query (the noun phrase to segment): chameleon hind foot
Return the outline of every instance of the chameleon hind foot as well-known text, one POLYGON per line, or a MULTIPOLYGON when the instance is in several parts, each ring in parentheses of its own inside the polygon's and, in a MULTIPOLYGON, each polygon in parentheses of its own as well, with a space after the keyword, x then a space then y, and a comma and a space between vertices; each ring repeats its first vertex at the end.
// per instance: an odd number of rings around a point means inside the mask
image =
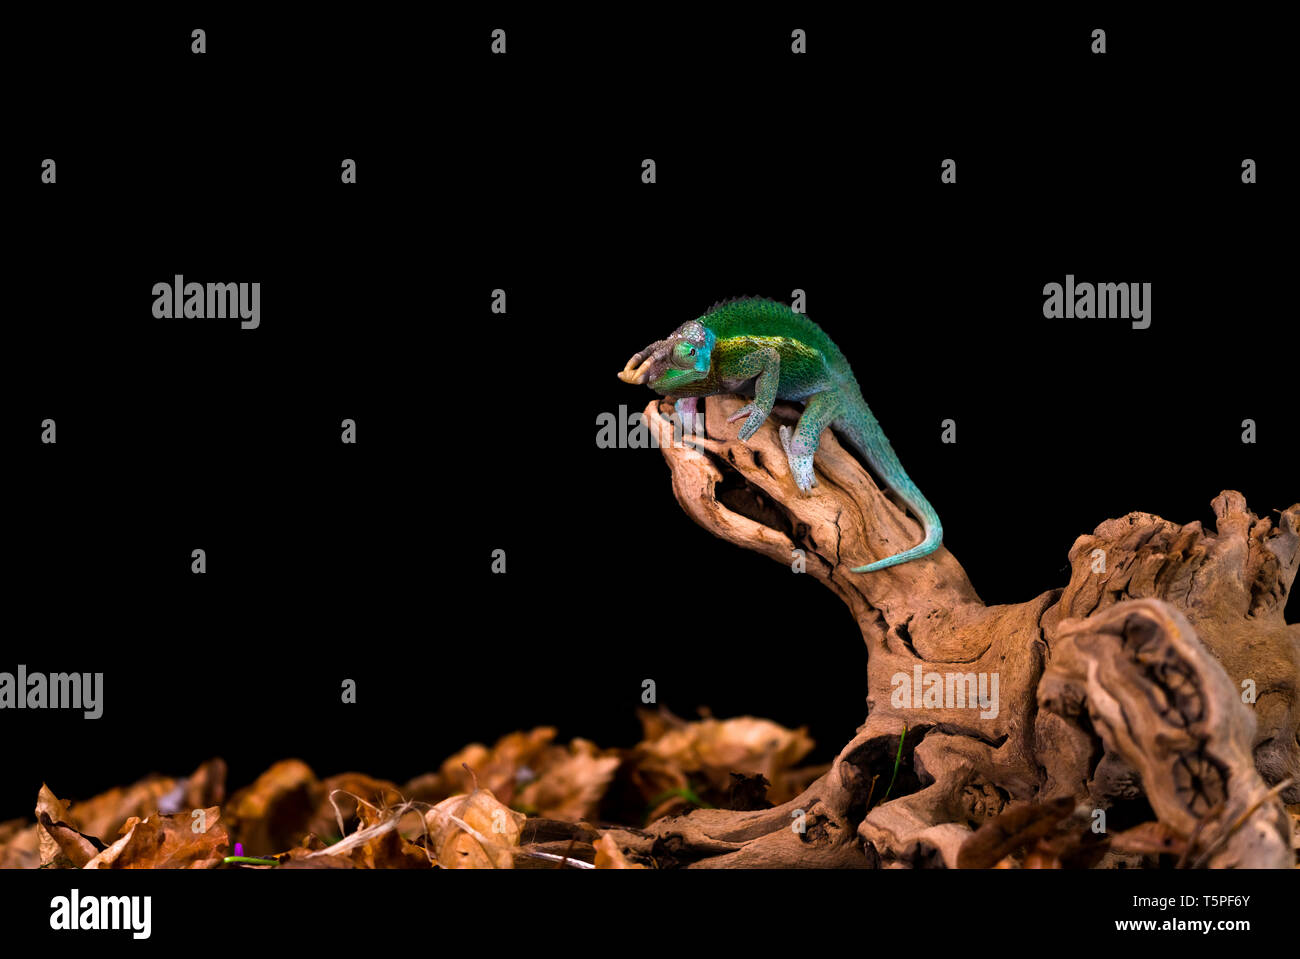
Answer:
POLYGON ((813 461, 819 446, 820 436, 840 412, 842 399, 836 390, 825 390, 808 398, 795 430, 784 426, 778 431, 795 482, 799 490, 807 494, 816 483, 813 461))
POLYGON ((780 439, 786 454, 789 466, 797 487, 803 492, 809 492, 813 486, 817 485, 813 464, 815 450, 808 450, 802 440, 794 437, 789 426, 781 426, 779 430, 780 439))

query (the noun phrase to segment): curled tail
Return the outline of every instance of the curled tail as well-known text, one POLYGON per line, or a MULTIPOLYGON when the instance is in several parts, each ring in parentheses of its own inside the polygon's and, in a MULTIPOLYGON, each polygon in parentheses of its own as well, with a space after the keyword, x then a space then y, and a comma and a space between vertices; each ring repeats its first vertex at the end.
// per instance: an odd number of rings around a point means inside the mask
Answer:
POLYGON ((938 515, 907 474, 879 424, 864 402, 853 404, 831 425, 849 439, 881 479, 898 494, 912 512, 921 522, 924 529, 924 537, 921 543, 904 551, 863 566, 852 568, 853 572, 871 572, 904 563, 933 553, 941 544, 943 531, 938 515))

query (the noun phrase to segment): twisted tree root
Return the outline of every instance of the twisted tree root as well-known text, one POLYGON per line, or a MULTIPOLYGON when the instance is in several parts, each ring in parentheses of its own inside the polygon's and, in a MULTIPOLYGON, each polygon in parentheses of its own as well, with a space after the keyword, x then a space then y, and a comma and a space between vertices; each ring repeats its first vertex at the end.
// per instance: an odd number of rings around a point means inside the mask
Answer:
POLYGON ((657 821, 645 830, 606 829, 627 854, 666 867, 954 867, 965 839, 1014 800, 1041 802, 1069 795, 1082 807, 1105 810, 1144 797, 1162 823, 1186 836, 1200 826, 1199 846, 1212 866, 1291 866, 1295 860, 1284 802, 1300 802, 1300 625, 1286 625, 1282 611, 1300 561, 1300 502, 1281 512, 1276 522, 1250 513, 1241 494, 1227 490, 1214 499, 1215 531, 1138 512, 1105 522, 1072 546, 1070 582, 1021 604, 989 607, 980 600, 965 573, 948 550, 867 576, 849 570, 918 542, 922 531, 874 482, 858 460, 827 431, 816 459, 819 485, 812 496, 797 493, 777 436, 778 425, 795 423, 799 411, 781 403, 747 445, 725 435, 725 419, 746 400, 718 395, 703 402, 705 432, 673 447, 669 407, 655 400, 644 411, 672 472, 673 491, 686 514, 717 536, 786 564, 802 549, 806 568, 851 608, 869 649, 867 720, 822 777, 789 804, 761 811, 702 810, 657 821), (871 783, 888 781, 905 727, 900 777, 886 803, 871 783), (976 696, 980 676, 999 685, 986 705, 962 700, 959 689, 976 696), (919 678, 904 696, 899 677, 919 678), (1266 793, 1289 779, 1279 798, 1266 793))

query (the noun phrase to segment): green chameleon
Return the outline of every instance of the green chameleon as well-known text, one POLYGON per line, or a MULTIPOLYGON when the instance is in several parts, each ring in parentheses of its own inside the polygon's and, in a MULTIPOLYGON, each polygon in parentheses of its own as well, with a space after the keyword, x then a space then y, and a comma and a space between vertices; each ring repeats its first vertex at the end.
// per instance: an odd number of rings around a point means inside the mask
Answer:
POLYGON ((793 433, 786 425, 778 431, 797 487, 807 493, 816 482, 813 461, 822 432, 828 425, 846 438, 923 523, 924 540, 913 548, 852 570, 869 573, 934 553, 942 541, 942 528, 937 514, 906 473, 864 398, 846 359, 824 331, 805 316, 780 303, 767 299, 746 297, 716 304, 708 313, 679 327, 673 334, 632 355, 619 376, 625 383, 642 384, 673 400, 687 434, 696 431, 699 397, 727 393, 751 395, 755 398, 727 419, 729 423, 746 417, 738 436, 746 442, 766 420, 776 399, 803 401, 804 410, 793 433))

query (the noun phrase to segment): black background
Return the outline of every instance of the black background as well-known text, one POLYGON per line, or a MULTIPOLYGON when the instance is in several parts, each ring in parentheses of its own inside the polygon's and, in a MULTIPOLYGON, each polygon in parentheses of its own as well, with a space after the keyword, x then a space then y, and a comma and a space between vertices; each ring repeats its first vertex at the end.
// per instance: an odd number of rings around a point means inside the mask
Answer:
POLYGON ((1296 501, 1289 173, 1282 149, 1281 31, 1264 22, 1144 25, 1082 19, 682 16, 642 11, 625 19, 511 14, 270 22, 263 18, 35 21, 16 32, 5 184, 9 295, 2 358, 7 469, 5 670, 105 672, 104 718, 8 709, 1 716, 0 818, 30 814, 40 783, 81 799, 154 770, 181 776, 212 754, 225 757, 236 789, 277 759, 298 755, 323 776, 351 768, 398 781, 430 769, 466 743, 545 723, 609 746, 635 742, 642 679, 655 678, 660 701, 681 714, 757 715, 809 729, 828 760, 865 717, 865 651, 852 618, 816 581, 709 537, 679 511, 658 451, 596 448, 597 416, 651 399, 613 376, 631 353, 728 296, 807 294, 807 311, 840 345, 905 466, 944 519, 945 540, 987 603, 1018 603, 1066 582, 1068 547, 1103 520, 1137 510, 1209 525, 1214 495, 1236 488, 1259 515, 1296 501), (1042 287, 1073 273, 1079 281, 1153 283, 1151 329, 1116 320, 1044 320, 1042 287), (262 282, 262 322, 153 319, 151 286, 178 273, 198 282, 262 282), (809 55, 789 55, 791 27, 809 30, 809 55), (508 56, 487 52, 494 26, 508 28, 508 56), (1088 53, 1094 25, 1108 27, 1108 53, 1088 53), (358 445, 338 442, 341 418, 358 420, 358 445), (207 27, 208 54, 189 54, 193 26, 207 27), (358 160, 358 185, 339 183, 341 158, 358 160), (58 185, 38 182, 44 157, 58 159, 58 185), (58 445, 41 445, 39 422, 57 419, 58 445), (957 185, 938 182, 943 158, 958 160, 957 185), (1260 183, 1240 183, 1242 158, 1258 161, 1260 183), (342 678, 358 680, 358 704, 339 702, 342 678), (208 574, 190 574, 192 548, 207 550, 208 574), (1259 443, 1240 443, 1242 419, 1257 420, 1259 443), (496 287, 508 291, 507 316, 488 310, 496 287), (940 421, 952 417, 959 442, 940 444, 940 421), (643 158, 656 159, 658 183, 640 183, 643 158), (496 548, 507 551, 507 575, 489 571, 496 548))

